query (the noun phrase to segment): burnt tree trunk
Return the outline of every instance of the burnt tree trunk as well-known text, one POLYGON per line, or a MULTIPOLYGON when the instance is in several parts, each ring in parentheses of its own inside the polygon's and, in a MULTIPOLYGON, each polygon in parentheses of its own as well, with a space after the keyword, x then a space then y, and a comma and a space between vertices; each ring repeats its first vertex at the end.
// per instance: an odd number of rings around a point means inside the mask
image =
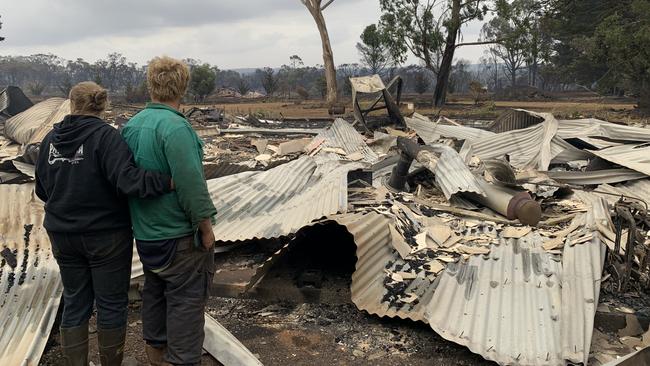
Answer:
POLYGON ((451 19, 450 17, 447 29, 447 36, 445 42, 445 48, 438 75, 434 95, 434 107, 440 107, 444 105, 446 101, 446 97, 452 66, 456 45, 457 37, 461 23, 460 16, 461 4, 461 0, 452 0, 451 19))
MULTIPOLYGON (((326 24, 323 15, 321 5, 321 0, 302 0, 303 3, 308 9, 315 21, 321 38, 326 82, 327 86, 327 104, 332 105, 338 101, 338 92, 337 85, 336 70, 333 58, 333 53, 326 24)), ((328 2, 325 6, 326 7, 332 2, 328 2)))

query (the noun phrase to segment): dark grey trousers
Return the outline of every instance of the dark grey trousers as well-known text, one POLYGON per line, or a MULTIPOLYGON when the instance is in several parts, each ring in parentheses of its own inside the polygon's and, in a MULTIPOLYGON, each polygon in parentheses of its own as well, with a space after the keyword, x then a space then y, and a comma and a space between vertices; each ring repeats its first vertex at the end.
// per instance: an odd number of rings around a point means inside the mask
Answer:
POLYGON ((193 237, 178 239, 176 251, 170 265, 160 272, 144 271, 145 281, 143 292, 142 320, 143 324, 143 337, 147 344, 157 347, 167 347, 165 361, 175 365, 199 365, 202 353, 202 346, 204 338, 204 310, 208 296, 214 272, 214 253, 206 251, 203 247, 195 248, 193 237))
POLYGON ((97 321, 99 329, 111 329, 123 327, 127 324, 128 302, 128 292, 130 280, 133 246, 132 230, 128 229, 122 229, 89 233, 68 233, 48 232, 54 256, 59 266, 64 289, 63 293, 64 303, 61 327, 66 328, 75 327, 87 322, 91 316, 94 302, 97 309, 97 321))

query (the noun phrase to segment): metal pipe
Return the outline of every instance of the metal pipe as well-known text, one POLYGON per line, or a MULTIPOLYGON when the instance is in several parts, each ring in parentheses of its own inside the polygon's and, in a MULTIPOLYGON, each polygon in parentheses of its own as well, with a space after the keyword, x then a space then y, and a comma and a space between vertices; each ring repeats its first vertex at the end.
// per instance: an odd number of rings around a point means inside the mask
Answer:
MULTIPOLYGON (((532 198, 529 193, 491 184, 478 177, 486 196, 466 192, 461 194, 466 198, 490 208, 511 220, 517 219, 524 224, 534 226, 538 224, 541 219, 541 205, 532 198)), ((421 145, 410 139, 400 136, 397 140, 397 145, 401 153, 400 160, 392 172, 389 183, 392 188, 400 190, 404 188, 409 167, 414 159, 435 174, 435 169, 440 158, 430 147, 421 145)))
POLYGON ((400 153, 400 158, 396 165, 393 167, 388 184, 392 188, 398 190, 403 190, 406 184, 410 167, 414 159, 403 152, 400 153))
POLYGON ((490 184, 480 178, 481 185, 486 195, 484 196, 475 193, 467 192, 461 193, 464 197, 488 207, 512 220, 517 219, 522 223, 526 225, 536 226, 541 219, 541 206, 537 201, 533 200, 529 193, 525 191, 519 191, 506 187, 490 184))

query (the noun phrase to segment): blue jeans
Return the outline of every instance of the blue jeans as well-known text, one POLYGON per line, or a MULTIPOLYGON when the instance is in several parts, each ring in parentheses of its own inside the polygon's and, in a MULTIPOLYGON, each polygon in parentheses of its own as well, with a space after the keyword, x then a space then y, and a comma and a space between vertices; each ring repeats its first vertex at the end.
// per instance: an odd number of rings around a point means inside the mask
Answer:
POLYGON ((48 232, 52 246, 54 256, 59 266, 64 289, 63 294, 64 304, 61 328, 67 328, 79 326, 85 323, 91 318, 94 301, 97 309, 97 323, 99 329, 113 329, 126 326, 128 311, 128 294, 130 279, 133 249, 133 239, 132 232, 129 228, 106 231, 87 233, 68 233, 48 232))

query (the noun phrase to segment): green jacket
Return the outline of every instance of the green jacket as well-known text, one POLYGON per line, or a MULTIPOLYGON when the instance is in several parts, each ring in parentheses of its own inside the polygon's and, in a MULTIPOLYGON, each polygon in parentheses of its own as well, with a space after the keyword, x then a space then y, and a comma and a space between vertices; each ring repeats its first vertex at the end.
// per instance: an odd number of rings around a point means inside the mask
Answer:
POLYGON ((203 150, 203 143, 182 114, 169 106, 156 103, 148 103, 146 108, 134 116, 124 127, 122 134, 133 153, 137 165, 144 169, 164 173, 172 176, 175 186, 175 191, 169 194, 150 199, 128 198, 135 239, 148 241, 172 239, 190 235, 196 232, 200 221, 214 217, 216 210, 207 189, 202 166, 203 150))

